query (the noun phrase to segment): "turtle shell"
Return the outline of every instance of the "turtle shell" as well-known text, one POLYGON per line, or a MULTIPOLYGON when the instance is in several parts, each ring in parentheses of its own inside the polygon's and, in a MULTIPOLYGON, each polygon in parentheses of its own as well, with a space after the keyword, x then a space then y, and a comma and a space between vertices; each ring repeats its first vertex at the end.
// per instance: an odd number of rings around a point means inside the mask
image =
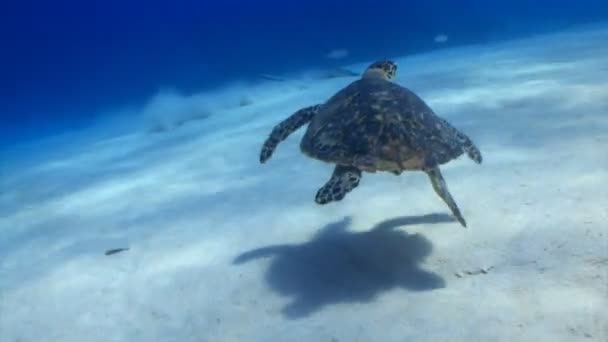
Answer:
POLYGON ((420 169, 446 163, 464 154, 462 141, 458 139, 458 131, 445 120, 435 114, 431 108, 418 96, 410 90, 393 82, 377 78, 363 78, 353 82, 338 92, 323 104, 308 126, 300 145, 301 151, 310 157, 330 163, 359 166, 366 171, 394 171, 420 169))

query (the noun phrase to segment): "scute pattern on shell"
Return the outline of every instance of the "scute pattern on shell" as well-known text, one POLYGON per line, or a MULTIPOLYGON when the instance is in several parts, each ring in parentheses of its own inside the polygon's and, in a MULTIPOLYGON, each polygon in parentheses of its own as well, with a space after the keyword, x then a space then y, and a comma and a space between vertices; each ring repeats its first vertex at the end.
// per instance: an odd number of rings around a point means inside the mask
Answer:
POLYGON ((376 169, 392 171, 403 169, 417 169, 446 163, 464 153, 462 140, 458 131, 445 120, 436 115, 425 102, 410 90, 395 83, 379 79, 359 79, 337 93, 324 104, 312 120, 302 141, 301 145, 302 151, 314 158, 339 164, 352 165, 357 157, 363 156, 376 158, 376 169))

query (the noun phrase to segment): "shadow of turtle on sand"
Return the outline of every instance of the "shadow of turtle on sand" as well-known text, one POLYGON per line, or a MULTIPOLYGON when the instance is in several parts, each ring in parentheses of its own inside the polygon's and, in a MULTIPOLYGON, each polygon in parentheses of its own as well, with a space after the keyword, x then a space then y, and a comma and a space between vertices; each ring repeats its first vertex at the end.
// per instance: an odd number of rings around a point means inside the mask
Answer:
POLYGON ((408 225, 453 222, 451 216, 440 214, 432 214, 423 216, 394 218, 380 223, 368 231, 354 232, 348 230, 351 221, 349 217, 321 228, 311 241, 300 244, 268 246, 246 252, 238 256, 233 263, 240 264, 259 258, 272 257, 273 259, 266 275, 269 286, 278 293, 294 298, 292 302, 283 309, 283 314, 288 318, 294 319, 305 317, 329 304, 351 302, 370 302, 380 293, 397 287, 412 291, 426 291, 445 287, 444 279, 433 273, 423 270, 419 265, 433 251, 431 242, 419 234, 411 234, 394 228, 408 225))

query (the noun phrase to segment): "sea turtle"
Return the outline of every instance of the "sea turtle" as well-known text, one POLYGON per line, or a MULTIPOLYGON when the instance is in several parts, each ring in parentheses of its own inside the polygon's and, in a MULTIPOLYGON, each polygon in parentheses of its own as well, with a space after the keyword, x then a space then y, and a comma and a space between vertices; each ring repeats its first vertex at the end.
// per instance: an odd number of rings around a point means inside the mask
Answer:
POLYGON ((482 161, 481 153, 469 137, 435 114, 431 108, 418 96, 410 90, 393 82, 397 69, 397 64, 390 60, 379 60, 368 66, 361 77, 340 90, 325 102, 300 109, 275 126, 263 145, 260 155, 260 162, 265 163, 272 155, 278 144, 303 125, 309 124, 300 144, 301 151, 309 157, 336 165, 331 178, 316 194, 315 202, 322 204, 341 200, 360 183, 363 171, 367 172, 386 171, 399 176, 404 170, 421 170, 427 174, 436 193, 443 199, 462 226, 466 227, 466 222, 450 193, 439 167, 465 153, 479 165, 482 161))

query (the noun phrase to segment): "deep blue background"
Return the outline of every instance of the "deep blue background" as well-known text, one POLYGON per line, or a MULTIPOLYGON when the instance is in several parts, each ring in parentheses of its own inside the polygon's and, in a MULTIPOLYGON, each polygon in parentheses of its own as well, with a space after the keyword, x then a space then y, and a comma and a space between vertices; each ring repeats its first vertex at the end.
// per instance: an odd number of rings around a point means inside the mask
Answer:
POLYGON ((70 1, 64 0, 48 1, 11 0, 0 3, 0 87, 1 143, 83 126, 101 111, 119 106, 141 103, 163 86, 171 86, 189 92, 217 86, 232 79, 252 76, 259 73, 275 73, 331 64, 324 56, 330 48, 345 47, 351 51, 352 62, 399 54, 407 54, 432 48, 432 37, 443 31, 450 36, 449 44, 478 43, 564 28, 570 25, 608 19, 608 1, 604 0, 524 0, 470 0, 448 1, 417 0, 357 1, 336 0, 282 1, 259 0, 175 1, 70 1))

